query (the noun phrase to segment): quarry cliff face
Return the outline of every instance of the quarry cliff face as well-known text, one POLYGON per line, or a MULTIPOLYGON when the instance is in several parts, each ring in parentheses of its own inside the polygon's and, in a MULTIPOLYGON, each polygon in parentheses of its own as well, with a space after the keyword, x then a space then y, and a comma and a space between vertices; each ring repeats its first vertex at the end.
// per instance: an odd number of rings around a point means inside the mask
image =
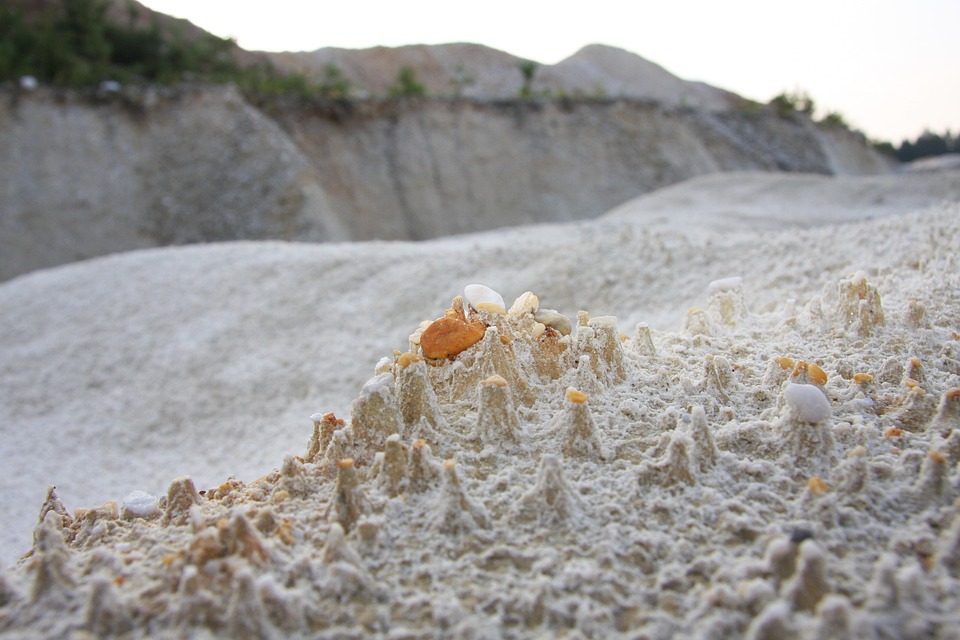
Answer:
POLYGON ((890 169, 858 134, 760 110, 709 111, 627 99, 534 100, 426 99, 364 100, 336 103, 274 103, 256 108, 231 87, 181 87, 173 89, 125 89, 122 93, 98 97, 51 90, 5 94, 0 109, 0 171, 7 177, 0 185, 0 278, 7 279, 28 271, 120 251, 173 244, 244 239, 331 241, 378 239, 421 239, 527 223, 570 220, 595 216, 635 196, 695 176, 718 171, 759 170, 868 175, 890 169))

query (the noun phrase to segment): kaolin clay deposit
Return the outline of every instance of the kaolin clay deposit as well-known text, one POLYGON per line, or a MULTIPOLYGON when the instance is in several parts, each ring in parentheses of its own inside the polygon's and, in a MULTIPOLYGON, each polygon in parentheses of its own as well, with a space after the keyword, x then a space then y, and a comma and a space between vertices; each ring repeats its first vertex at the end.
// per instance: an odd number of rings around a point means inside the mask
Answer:
MULTIPOLYGON (((354 403, 349 423, 330 414, 315 414, 313 435, 303 456, 287 456, 278 470, 248 484, 233 478, 201 492, 187 476, 175 479, 157 509, 143 492, 93 509, 67 510, 52 488, 41 510, 33 546, 13 572, 0 574, 0 629, 7 637, 64 636, 85 631, 97 637, 435 637, 735 637, 768 638, 956 637, 960 628, 960 384, 960 342, 955 317, 935 312, 935 285, 890 310, 864 273, 831 284, 801 310, 791 302, 762 314, 750 312, 745 281, 730 279, 711 287, 703 309, 691 309, 682 332, 657 334, 641 323, 626 337, 613 319, 580 312, 569 330, 528 291, 509 308, 472 288, 457 298, 442 319, 473 327, 481 336, 470 345, 444 346, 444 358, 425 358, 420 344, 437 321, 425 322, 411 336, 408 351, 382 360, 354 403)), ((940 285, 956 277, 949 259, 941 259, 940 285)))

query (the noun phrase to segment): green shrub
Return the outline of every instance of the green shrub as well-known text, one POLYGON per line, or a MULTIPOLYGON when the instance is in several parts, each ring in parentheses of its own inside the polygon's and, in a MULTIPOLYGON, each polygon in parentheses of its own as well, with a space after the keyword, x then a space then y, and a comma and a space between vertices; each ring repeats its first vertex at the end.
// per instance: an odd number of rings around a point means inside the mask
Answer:
POLYGON ((391 97, 399 97, 422 96, 426 95, 426 87, 417 80, 414 68, 409 66, 404 66, 399 70, 396 81, 396 84, 391 87, 388 92, 391 97))

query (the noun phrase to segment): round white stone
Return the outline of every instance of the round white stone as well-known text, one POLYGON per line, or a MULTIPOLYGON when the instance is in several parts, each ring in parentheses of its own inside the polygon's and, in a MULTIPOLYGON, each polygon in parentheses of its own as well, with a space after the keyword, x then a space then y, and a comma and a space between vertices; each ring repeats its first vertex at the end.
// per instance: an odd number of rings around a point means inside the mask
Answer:
POLYGON ((470 284, 465 287, 463 297, 464 301, 477 310, 482 310, 504 314, 506 313, 505 303, 501 295, 487 286, 480 284, 470 284))
POLYGON ((158 501, 157 497, 140 490, 134 490, 122 500, 122 508, 123 511, 137 517, 148 517, 159 512, 158 501))
POLYGON ((784 398, 787 404, 801 420, 811 423, 816 423, 828 419, 832 414, 832 408, 827 398, 818 386, 810 384, 798 384, 790 383, 784 391, 784 398))

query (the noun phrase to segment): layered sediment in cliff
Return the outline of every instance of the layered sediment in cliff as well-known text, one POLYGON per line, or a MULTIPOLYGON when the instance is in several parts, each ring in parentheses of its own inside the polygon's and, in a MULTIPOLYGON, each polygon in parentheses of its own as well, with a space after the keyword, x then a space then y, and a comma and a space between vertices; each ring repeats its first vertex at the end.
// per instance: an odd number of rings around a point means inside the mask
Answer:
POLYGON ((423 239, 527 223, 562 221, 592 217, 635 196, 698 175, 721 171, 761 170, 843 174, 878 173, 889 168, 858 134, 764 111, 710 111, 628 99, 421 99, 275 102, 254 107, 231 87, 129 88, 118 94, 96 96, 50 90, 6 95, 0 110, 0 171, 11 178, 0 183, 0 278, 108 253, 164 245, 242 239, 321 241, 380 239, 423 239))

